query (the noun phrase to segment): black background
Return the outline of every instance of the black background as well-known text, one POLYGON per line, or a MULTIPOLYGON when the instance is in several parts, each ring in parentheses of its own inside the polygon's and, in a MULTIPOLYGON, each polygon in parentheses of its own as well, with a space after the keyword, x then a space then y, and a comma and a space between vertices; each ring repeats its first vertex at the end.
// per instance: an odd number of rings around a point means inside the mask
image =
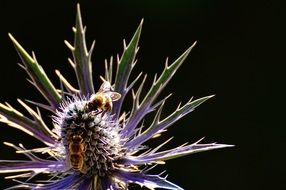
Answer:
MULTIPOLYGON (((99 85, 99 75, 103 73, 104 59, 122 52, 122 39, 130 40, 141 19, 144 18, 144 23, 136 72, 144 71, 148 73, 150 83, 155 73, 160 73, 164 66, 164 61, 167 55, 172 62, 176 58, 195 41, 199 42, 190 56, 176 74, 164 92, 166 94, 172 92, 173 96, 167 103, 166 113, 170 113, 180 101, 185 102, 192 96, 199 97, 216 93, 214 98, 170 128, 162 137, 149 143, 155 144, 175 135, 175 140, 168 147, 174 146, 187 142, 193 142, 204 136, 204 142, 216 142, 233 144, 237 147, 197 154, 169 161, 161 170, 166 169, 169 174, 168 179, 187 189, 199 190, 212 189, 218 190, 265 189, 286 189, 284 168, 285 154, 285 113, 284 109, 285 85, 284 75, 285 71, 285 8, 279 1, 222 1, 203 0, 109 1, 80 1, 84 24, 87 25, 87 36, 88 46, 94 38, 96 43, 93 59, 94 82, 97 89, 99 85)), ((57 67, 75 85, 73 71, 66 60, 70 53, 62 42, 66 39, 72 42, 73 36, 71 29, 74 24, 76 9, 76 1, 9 1, 5 0, 0 3, 1 12, 0 45, 0 70, 1 102, 7 101, 20 110, 15 98, 44 101, 39 94, 25 79, 27 75, 16 65, 19 59, 7 35, 10 31, 28 52, 34 50, 40 63, 56 86, 60 86, 54 71, 57 67)), ((36 146, 39 142, 24 134, 1 124, 0 140, 16 143, 23 143, 28 147, 36 146)), ((20 157, 1 144, 0 155, 1 159, 16 159, 20 157)), ((11 181, 4 180, 4 175, 0 175, 0 189, 11 185, 11 181)))

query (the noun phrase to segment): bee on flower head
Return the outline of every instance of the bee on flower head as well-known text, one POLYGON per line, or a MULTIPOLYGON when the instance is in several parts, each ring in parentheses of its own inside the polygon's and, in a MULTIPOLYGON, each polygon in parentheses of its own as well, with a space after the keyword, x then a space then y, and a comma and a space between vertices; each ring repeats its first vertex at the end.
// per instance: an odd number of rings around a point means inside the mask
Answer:
POLYGON ((94 94, 92 94, 87 104, 87 110, 88 112, 93 111, 100 111, 98 112, 105 111, 109 111, 109 113, 112 109, 112 105, 113 106, 112 102, 115 101, 119 100, 121 98, 121 94, 117 92, 114 92, 110 82, 106 81, 103 77, 100 77, 103 82, 98 91, 94 94))
POLYGON ((69 159, 71 166, 75 171, 79 171, 83 173, 87 173, 86 172, 84 168, 84 157, 85 149, 85 144, 83 141, 83 137, 82 139, 81 135, 73 135, 70 137, 69 148, 69 159))

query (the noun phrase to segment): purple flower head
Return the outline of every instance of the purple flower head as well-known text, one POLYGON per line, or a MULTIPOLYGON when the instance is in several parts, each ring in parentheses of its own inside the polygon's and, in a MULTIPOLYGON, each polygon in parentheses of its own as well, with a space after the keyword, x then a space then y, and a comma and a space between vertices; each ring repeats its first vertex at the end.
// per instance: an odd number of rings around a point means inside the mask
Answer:
POLYGON ((85 29, 82 24, 80 10, 78 5, 76 20, 74 43, 65 42, 74 57, 68 60, 75 71, 78 87, 73 87, 57 69, 56 72, 62 85, 57 89, 51 82, 43 69, 38 63, 34 54, 30 56, 14 38, 10 33, 9 35, 22 61, 21 67, 27 72, 31 84, 36 87, 46 100, 47 104, 30 101, 25 102, 17 100, 27 110, 30 116, 25 116, 8 104, 0 104, 0 121, 20 130, 43 142, 43 147, 29 149, 20 144, 19 146, 6 142, 4 144, 15 149, 17 153, 25 154, 27 160, 0 160, 0 173, 21 173, 7 177, 18 182, 18 184, 8 189, 53 189, 104 190, 121 190, 128 189, 130 184, 134 184, 151 189, 158 188, 176 190, 182 188, 170 182, 164 174, 152 174, 151 169, 158 164, 164 164, 166 160, 204 151, 228 147, 233 145, 211 143, 201 145, 200 140, 192 144, 187 143, 175 148, 165 150, 161 148, 172 139, 166 141, 154 148, 144 145, 149 139, 157 137, 169 127, 181 118, 189 113, 212 96, 208 96, 195 100, 191 99, 183 105, 179 105, 168 117, 162 117, 161 113, 169 96, 157 101, 159 95, 194 47, 195 43, 172 63, 166 62, 163 72, 154 78, 153 82, 145 95, 141 95, 142 90, 145 86, 146 74, 143 78, 141 73, 134 79, 130 76, 136 64, 136 57, 143 20, 140 24, 128 45, 124 41, 124 50, 122 56, 117 58, 116 73, 114 75, 113 60, 105 64, 105 74, 102 78, 102 84, 99 89, 94 90, 91 57, 94 45, 88 51, 85 40, 85 29), (126 101, 128 93, 132 95, 133 102, 131 110, 123 110, 122 106, 126 101), (43 109, 50 113, 51 122, 47 125, 40 114, 43 109), (153 120, 149 123, 143 121, 150 112, 154 113, 153 120), (39 174, 47 175, 43 180, 34 180, 34 176, 44 176, 39 174))

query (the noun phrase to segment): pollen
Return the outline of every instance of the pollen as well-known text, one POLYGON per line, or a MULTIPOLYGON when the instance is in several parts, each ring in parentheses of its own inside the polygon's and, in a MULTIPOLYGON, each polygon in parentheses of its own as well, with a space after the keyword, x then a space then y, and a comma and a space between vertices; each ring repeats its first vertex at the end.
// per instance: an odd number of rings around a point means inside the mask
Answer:
POLYGON ((111 172, 116 166, 116 161, 123 157, 125 154, 123 147, 123 141, 120 136, 121 126, 118 122, 114 120, 110 112, 94 110, 90 111, 87 107, 88 101, 79 98, 75 98, 64 103, 62 106, 62 111, 59 111, 57 120, 61 130, 61 143, 63 144, 64 148, 66 162, 70 169, 80 173, 104 176, 111 172))

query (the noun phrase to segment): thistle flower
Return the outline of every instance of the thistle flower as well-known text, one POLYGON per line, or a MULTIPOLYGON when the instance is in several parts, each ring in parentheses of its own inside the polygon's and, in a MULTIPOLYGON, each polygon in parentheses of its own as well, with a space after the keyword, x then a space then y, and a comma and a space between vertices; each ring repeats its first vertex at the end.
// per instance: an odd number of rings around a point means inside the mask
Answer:
POLYGON ((150 139, 158 136, 178 120, 191 112, 201 104, 213 96, 208 96, 195 100, 191 99, 182 106, 180 105, 169 116, 162 118, 161 113, 166 101, 169 96, 157 101, 156 99, 191 51, 195 43, 170 65, 167 60, 164 70, 158 78, 155 76, 154 81, 144 97, 140 98, 141 92, 145 85, 146 75, 142 78, 140 73, 137 78, 130 80, 130 75, 136 63, 136 55, 138 51, 138 44, 143 22, 141 22, 129 44, 124 43, 124 50, 122 56, 118 57, 115 78, 113 78, 113 60, 105 64, 105 75, 102 79, 102 85, 98 91, 94 90, 91 58, 94 42, 88 52, 85 40, 85 29, 82 24, 80 10, 78 5, 76 20, 74 44, 66 43, 73 56, 69 61, 75 72, 78 84, 77 88, 73 87, 57 69, 56 73, 61 83, 60 89, 56 88, 49 79, 44 70, 38 63, 34 54, 30 56, 14 38, 10 33, 9 35, 23 63, 21 67, 29 74, 29 81, 46 98, 48 105, 31 101, 27 102, 36 107, 36 111, 26 103, 18 98, 18 102, 27 110, 31 117, 25 116, 8 104, 0 104, 0 121, 20 130, 41 141, 46 146, 32 149, 25 148, 22 144, 16 145, 6 142, 4 144, 13 148, 18 152, 27 156, 27 160, 0 160, 0 173, 21 173, 17 175, 6 177, 19 183, 7 189, 21 188, 36 189, 86 189, 105 190, 128 189, 129 184, 133 183, 152 189, 158 188, 169 189, 183 189, 170 182, 164 174, 151 174, 151 169, 158 164, 164 164, 166 160, 204 151, 228 147, 232 145, 211 143, 201 145, 200 140, 192 144, 185 144, 169 150, 161 150, 171 139, 154 148, 147 147, 143 144, 150 139), (133 105, 131 110, 124 111, 122 107, 128 93, 132 93, 133 105), (40 110, 47 110, 53 120, 48 125, 43 121, 40 110), (144 118, 151 112, 155 113, 152 123, 143 123, 144 118), (45 174, 49 178, 39 181, 33 180, 38 174, 45 174), (28 178, 24 181, 18 180, 17 178, 28 178), (40 154, 47 155, 44 159, 40 154))

